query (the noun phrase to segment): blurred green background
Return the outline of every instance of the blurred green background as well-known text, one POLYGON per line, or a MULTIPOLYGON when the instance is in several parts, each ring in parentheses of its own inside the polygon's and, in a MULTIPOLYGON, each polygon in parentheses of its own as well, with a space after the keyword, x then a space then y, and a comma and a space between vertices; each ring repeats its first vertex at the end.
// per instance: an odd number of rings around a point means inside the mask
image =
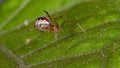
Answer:
POLYGON ((0 68, 120 68, 120 0, 0 0, 0 68), (54 33, 50 32, 40 32, 36 30, 33 30, 28 32, 28 30, 33 28, 35 19, 41 16, 46 16, 46 15, 43 11, 43 10, 47 10, 51 15, 53 17, 57 17, 62 16, 62 19, 61 19, 56 22, 60 25, 63 21, 68 21, 60 28, 62 28, 58 35, 58 39, 54 39, 54 33))

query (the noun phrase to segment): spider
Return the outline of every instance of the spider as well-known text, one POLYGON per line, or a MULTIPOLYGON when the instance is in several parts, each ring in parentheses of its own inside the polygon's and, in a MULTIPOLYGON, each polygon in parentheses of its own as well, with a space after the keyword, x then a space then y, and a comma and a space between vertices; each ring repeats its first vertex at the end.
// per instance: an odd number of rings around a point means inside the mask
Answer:
POLYGON ((56 20, 60 19, 61 18, 63 17, 61 16, 57 18, 54 18, 53 21, 50 15, 47 11, 44 10, 43 12, 45 12, 47 16, 48 17, 40 17, 35 20, 34 27, 36 30, 43 32, 52 32, 56 33, 60 32, 60 29, 63 24, 64 23, 66 22, 64 22, 60 25, 58 25, 56 20))

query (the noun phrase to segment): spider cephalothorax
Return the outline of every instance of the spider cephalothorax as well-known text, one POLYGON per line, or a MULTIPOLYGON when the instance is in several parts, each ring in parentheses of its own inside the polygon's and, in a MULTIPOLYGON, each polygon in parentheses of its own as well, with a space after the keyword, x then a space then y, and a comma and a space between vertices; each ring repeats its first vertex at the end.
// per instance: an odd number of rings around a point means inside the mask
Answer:
MULTIPOLYGON (((51 18, 47 11, 44 11, 48 15, 48 17, 40 17, 35 20, 35 29, 43 32, 55 32, 55 33, 58 33, 60 31, 60 26, 56 23, 56 21, 54 21, 54 24, 52 24, 52 21, 51 18)), ((55 19, 54 20, 55 20, 55 19)))

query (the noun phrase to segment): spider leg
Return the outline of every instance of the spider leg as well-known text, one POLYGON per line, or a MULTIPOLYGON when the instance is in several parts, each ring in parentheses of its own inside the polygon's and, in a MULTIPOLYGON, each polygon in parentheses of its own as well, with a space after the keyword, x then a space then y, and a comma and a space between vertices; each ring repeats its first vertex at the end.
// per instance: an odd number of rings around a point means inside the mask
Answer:
POLYGON ((27 32, 33 31, 35 28, 29 28, 31 29, 27 29, 27 32))
POLYGON ((65 26, 63 25, 68 22, 68 20, 66 20, 62 22, 60 26, 61 27, 65 26))
POLYGON ((61 19, 63 17, 61 16, 57 17, 54 17, 54 24, 57 25, 58 25, 57 22, 57 20, 61 19))
POLYGON ((46 14, 53 23, 52 18, 49 13, 45 10, 42 11, 46 13, 46 14))
POLYGON ((55 33, 54 38, 56 41, 58 38, 58 33, 57 32, 53 32, 55 33))

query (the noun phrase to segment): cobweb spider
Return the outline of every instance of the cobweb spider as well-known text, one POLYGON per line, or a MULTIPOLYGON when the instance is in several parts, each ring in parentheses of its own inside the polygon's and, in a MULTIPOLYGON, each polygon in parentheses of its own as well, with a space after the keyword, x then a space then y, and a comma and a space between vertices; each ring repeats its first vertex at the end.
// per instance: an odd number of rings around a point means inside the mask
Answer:
POLYGON ((57 24, 57 20, 61 18, 62 18, 62 16, 55 18, 54 16, 53 20, 50 15, 47 11, 44 10, 43 12, 45 12, 47 16, 47 17, 42 16, 44 17, 40 17, 35 20, 34 27, 36 30, 43 32, 54 32, 55 34, 55 38, 57 38, 58 31, 59 33, 61 28, 61 27, 65 22, 65 21, 60 25, 57 24))

